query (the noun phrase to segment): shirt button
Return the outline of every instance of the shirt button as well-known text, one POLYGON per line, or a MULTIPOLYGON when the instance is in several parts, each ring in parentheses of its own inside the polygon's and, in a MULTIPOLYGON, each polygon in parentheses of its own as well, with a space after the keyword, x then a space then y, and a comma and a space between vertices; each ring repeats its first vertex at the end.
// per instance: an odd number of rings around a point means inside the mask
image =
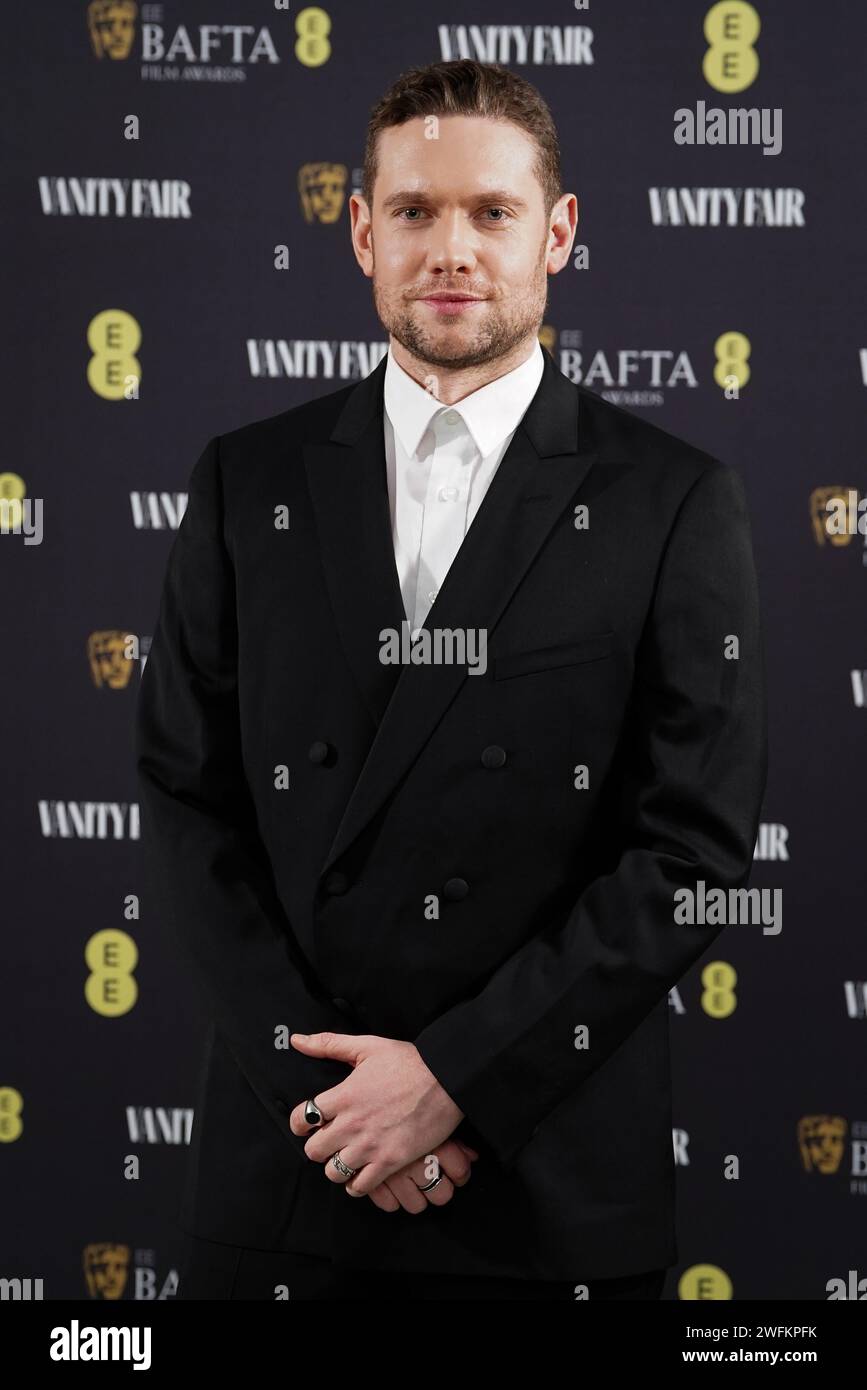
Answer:
POLYGON ((451 486, 441 486, 437 495, 440 500, 449 501, 456 500, 459 495, 459 491, 457 487, 451 486))
POLYGON ((454 425, 460 422, 461 417, 457 412, 450 410, 444 414, 443 418, 446 423, 450 425, 454 425))
POLYGON ((329 895, 342 895, 348 890, 349 884, 348 876, 340 871, 332 871, 326 878, 324 882, 325 892, 329 895))
POLYGON ((438 594, 438 590, 431 590, 427 595, 428 601, 432 603, 434 602, 438 594))

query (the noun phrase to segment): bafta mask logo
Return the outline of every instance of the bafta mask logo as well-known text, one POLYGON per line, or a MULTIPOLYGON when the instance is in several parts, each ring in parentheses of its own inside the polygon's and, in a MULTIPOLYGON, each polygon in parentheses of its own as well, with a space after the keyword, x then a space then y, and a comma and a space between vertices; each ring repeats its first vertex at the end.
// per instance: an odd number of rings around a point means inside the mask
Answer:
POLYGON ((305 164, 299 170, 298 185, 302 209, 307 223, 319 222, 325 224, 331 224, 337 222, 343 207, 348 171, 345 165, 326 162, 305 164))
POLYGON ((847 498, 851 489, 841 486, 830 486, 815 488, 810 494, 810 513, 816 545, 822 546, 827 542, 835 546, 844 546, 850 543, 853 534, 847 528, 837 531, 828 529, 828 523, 832 513, 827 510, 826 503, 833 498, 847 498))
POLYGON ((538 334, 538 338, 541 346, 553 356, 556 351, 556 331, 552 325, 542 325, 538 334))
POLYGON ((120 630, 107 630, 92 632, 88 637, 87 649, 90 668, 93 681, 98 688, 106 686, 111 689, 125 689, 129 683, 134 662, 125 656, 126 633, 120 630))
POLYGON ((816 1171, 825 1174, 836 1173, 843 1158, 848 1123, 842 1117, 825 1115, 803 1116, 798 1123, 798 1140, 804 1169, 808 1172, 816 1171))
POLYGON ((134 0, 92 0, 87 9, 87 25, 94 53, 97 58, 126 59, 130 54, 135 32, 135 21, 138 7, 134 0))
POLYGON ((83 1253, 83 1268, 90 1298, 106 1300, 118 1300, 123 1296, 127 1281, 130 1255, 129 1246, 110 1243, 95 1243, 85 1246, 83 1253))

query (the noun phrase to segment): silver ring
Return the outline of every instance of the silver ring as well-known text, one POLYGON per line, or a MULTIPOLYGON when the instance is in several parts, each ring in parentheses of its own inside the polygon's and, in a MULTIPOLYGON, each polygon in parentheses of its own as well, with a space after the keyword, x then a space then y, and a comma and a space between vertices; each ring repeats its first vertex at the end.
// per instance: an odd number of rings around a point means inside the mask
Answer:
POLYGON ((345 1177, 350 1178, 355 1175, 358 1170, 347 1166, 341 1159, 338 1151, 332 1155, 331 1162, 335 1169, 345 1177))
POLYGON ((430 1182, 424 1186, 419 1186, 418 1190, 424 1193, 428 1192, 435 1188, 443 1179, 444 1174, 440 1173, 430 1182))
POLYGON ((313 1125, 320 1123, 323 1119, 321 1112, 312 1099, 308 1099, 305 1105, 304 1118, 306 1123, 313 1125))

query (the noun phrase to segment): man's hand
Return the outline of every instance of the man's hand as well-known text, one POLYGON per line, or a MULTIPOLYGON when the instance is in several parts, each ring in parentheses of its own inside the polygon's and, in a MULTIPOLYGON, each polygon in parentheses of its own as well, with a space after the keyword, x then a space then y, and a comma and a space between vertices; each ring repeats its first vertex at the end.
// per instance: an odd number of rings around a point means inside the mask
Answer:
MULTIPOLYGON (((455 1188, 465 1186, 471 1175, 471 1163, 479 1154, 460 1140, 450 1139, 435 1149, 431 1154, 416 1160, 397 1172, 369 1194, 370 1199, 383 1211, 395 1211, 401 1208, 413 1214, 418 1214, 430 1205, 443 1206, 453 1197, 455 1188), (419 1189, 438 1175, 442 1175, 441 1181, 430 1192, 422 1193, 419 1189)), ((347 1194, 354 1196, 350 1182, 346 1186, 347 1194)))
POLYGON ((353 1066, 353 1072, 336 1086, 313 1097, 325 1123, 312 1128, 304 1119, 304 1100, 289 1115, 290 1130, 297 1135, 311 1134, 304 1149, 308 1157, 324 1164, 328 1179, 351 1187, 352 1195, 369 1195, 390 1177, 417 1159, 430 1154, 450 1136, 464 1115, 425 1065, 413 1043, 368 1035, 358 1036, 325 1032, 306 1036, 292 1033, 291 1044, 304 1054, 332 1059, 353 1066), (349 1181, 327 1161, 338 1151, 343 1164, 360 1171, 349 1181))

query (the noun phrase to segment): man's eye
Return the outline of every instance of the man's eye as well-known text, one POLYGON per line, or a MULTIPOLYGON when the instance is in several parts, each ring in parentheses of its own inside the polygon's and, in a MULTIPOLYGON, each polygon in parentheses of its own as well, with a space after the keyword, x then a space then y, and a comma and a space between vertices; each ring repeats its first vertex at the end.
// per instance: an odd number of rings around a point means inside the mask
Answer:
MULTIPOLYGON (((496 223, 505 222, 511 218, 511 214, 504 208, 497 206, 493 206, 483 210, 490 213, 492 212, 501 214, 502 215, 493 219, 496 223)), ((408 214, 413 212, 419 213, 424 211, 417 207, 407 207, 398 211, 398 217, 403 218, 408 214)), ((420 220, 417 218, 408 218, 405 220, 412 221, 420 220)))

